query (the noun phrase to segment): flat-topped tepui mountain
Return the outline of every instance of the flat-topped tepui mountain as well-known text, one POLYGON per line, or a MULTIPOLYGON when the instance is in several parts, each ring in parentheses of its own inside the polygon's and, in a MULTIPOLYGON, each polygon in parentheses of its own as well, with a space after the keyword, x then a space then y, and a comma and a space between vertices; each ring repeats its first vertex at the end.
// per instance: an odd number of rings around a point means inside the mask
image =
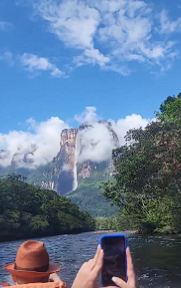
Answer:
MULTIPOLYGON (((14 172, 21 174, 27 177, 27 181, 43 188, 53 190, 62 195, 66 195, 71 198, 73 202, 77 203, 81 209, 86 210, 94 216, 99 216, 112 215, 115 209, 111 208, 110 204, 103 197, 99 188, 99 183, 110 178, 113 171, 113 166, 111 158, 112 149, 119 146, 119 141, 117 135, 113 130, 110 123, 106 121, 100 121, 91 125, 82 125, 77 128, 71 129, 66 129, 62 131, 60 139, 60 149, 58 153, 50 162, 35 169, 19 168, 14 161, 11 166, 5 168, 1 167, 0 174, 6 174, 14 172), (100 127, 104 132, 102 136, 100 133, 100 127), (104 139, 104 133, 106 133, 106 139, 104 139)), ((26 161, 26 157, 24 157, 24 161, 26 161)))

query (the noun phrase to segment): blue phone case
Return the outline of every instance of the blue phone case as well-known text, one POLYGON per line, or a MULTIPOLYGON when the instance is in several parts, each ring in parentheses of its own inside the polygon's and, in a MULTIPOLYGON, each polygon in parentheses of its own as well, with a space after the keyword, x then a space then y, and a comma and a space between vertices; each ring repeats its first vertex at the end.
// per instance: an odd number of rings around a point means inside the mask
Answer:
POLYGON ((101 237, 100 242, 101 248, 102 246, 102 242, 103 238, 114 237, 124 237, 125 243, 125 256, 126 262, 125 260, 126 270, 126 283, 128 281, 127 272, 127 260, 126 253, 127 243, 127 239, 125 235, 121 234, 109 234, 111 235, 107 234, 109 235, 105 235, 101 237))

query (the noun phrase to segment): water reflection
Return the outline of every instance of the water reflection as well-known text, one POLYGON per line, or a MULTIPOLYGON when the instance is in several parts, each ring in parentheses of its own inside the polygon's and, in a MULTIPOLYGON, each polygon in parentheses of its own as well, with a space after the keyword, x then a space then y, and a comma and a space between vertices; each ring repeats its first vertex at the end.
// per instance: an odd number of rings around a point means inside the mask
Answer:
MULTIPOLYGON (((140 286, 145 288, 149 287, 160 288, 181 288, 181 236, 161 237, 158 236, 154 237, 142 237, 134 235, 128 235, 128 242, 132 252, 137 274, 139 279, 140 286)), ((50 255, 51 260, 56 263, 61 265, 61 269, 60 274, 63 280, 70 286, 79 268, 83 262, 89 260, 93 255, 103 233, 83 233, 85 234, 73 235, 67 235, 44 238, 40 240, 44 241, 50 255)), ((10 281, 10 278, 7 272, 2 269, 3 265, 14 261, 17 249, 23 241, 14 241, 16 242, 0 243, 0 281, 10 281)))

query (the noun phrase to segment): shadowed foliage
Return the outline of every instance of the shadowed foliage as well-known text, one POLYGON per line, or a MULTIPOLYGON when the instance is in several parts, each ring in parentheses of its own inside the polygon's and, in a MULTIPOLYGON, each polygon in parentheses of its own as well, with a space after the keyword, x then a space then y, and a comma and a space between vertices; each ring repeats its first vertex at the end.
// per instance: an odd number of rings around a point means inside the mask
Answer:
POLYGON ((30 185, 25 182, 25 177, 13 174, 0 178, 0 241, 46 236, 55 235, 66 233, 76 233, 88 231, 95 229, 95 222, 87 212, 80 211, 77 205, 73 204, 69 199, 58 195, 56 192, 47 190, 40 189, 38 186, 30 185))
POLYGON ((156 113, 157 121, 148 124, 146 128, 134 129, 128 131, 125 137, 126 145, 114 150, 112 156, 114 163, 115 171, 112 179, 102 184, 101 186, 104 196, 118 206, 122 215, 131 221, 136 228, 143 233, 163 232, 168 233, 176 233, 181 231, 180 220, 181 222, 181 94, 176 97, 168 97, 163 103, 160 108, 160 113, 156 113))

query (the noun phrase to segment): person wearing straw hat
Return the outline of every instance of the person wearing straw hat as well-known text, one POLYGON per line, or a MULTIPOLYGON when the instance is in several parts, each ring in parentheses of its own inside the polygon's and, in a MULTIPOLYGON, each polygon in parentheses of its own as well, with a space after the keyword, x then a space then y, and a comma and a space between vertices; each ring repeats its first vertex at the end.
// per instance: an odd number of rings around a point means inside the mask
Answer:
POLYGON ((56 273, 60 270, 60 266, 56 264, 49 262, 49 255, 45 247, 43 242, 33 240, 29 240, 22 243, 18 249, 16 257, 15 263, 8 264, 3 267, 11 274, 14 283, 18 284, 39 283, 46 283, 52 281, 59 282, 61 288, 66 286, 64 282, 62 282, 56 273), (50 278, 52 274, 54 277, 50 278))

